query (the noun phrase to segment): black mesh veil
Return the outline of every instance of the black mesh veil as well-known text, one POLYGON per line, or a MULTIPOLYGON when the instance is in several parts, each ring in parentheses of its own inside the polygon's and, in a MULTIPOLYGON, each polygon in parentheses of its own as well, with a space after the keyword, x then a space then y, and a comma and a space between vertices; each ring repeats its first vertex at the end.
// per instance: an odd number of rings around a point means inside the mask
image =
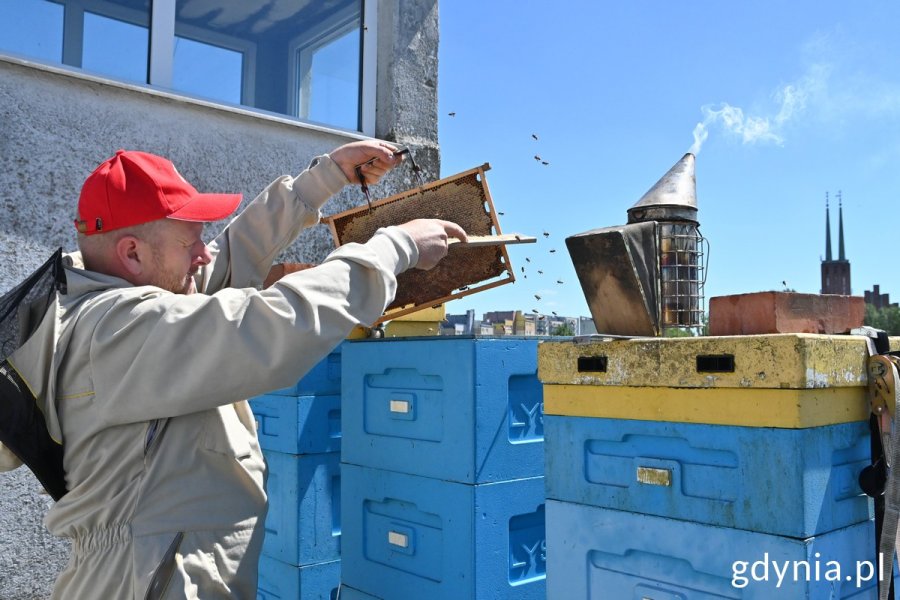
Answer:
POLYGON ((8 363, 9 356, 28 339, 59 291, 65 292, 65 279, 61 249, 24 281, 0 298, 0 442, 30 468, 50 495, 57 501, 66 493, 62 446, 52 439, 47 429, 44 417, 32 393, 17 371, 8 363))

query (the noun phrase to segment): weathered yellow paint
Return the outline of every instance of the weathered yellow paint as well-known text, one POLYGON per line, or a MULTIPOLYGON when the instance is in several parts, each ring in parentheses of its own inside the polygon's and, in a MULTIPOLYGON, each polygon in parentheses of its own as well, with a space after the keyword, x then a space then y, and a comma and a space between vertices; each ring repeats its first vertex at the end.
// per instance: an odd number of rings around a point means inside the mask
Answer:
POLYGON ((384 330, 386 338, 432 336, 440 335, 440 322, 432 321, 421 321, 395 320, 385 324, 384 330))
MULTIPOLYGON (((442 304, 435 307, 426 307, 419 310, 390 319, 390 322, 402 321, 433 322, 439 323, 446 319, 446 306, 442 304)), ((390 311, 385 315, 390 318, 390 311)))
POLYGON ((544 385, 544 414, 554 415, 694 423, 796 429, 867 420, 869 413, 865 387, 837 387, 813 389, 686 388, 589 386, 560 384, 562 385, 544 385))
MULTIPOLYGON (((803 334, 774 334, 768 335, 679 338, 637 338, 624 340, 574 341, 547 341, 538 346, 538 377, 546 384, 573 384, 597 386, 648 386, 652 387, 810 389, 833 387, 863 387, 867 384, 866 367, 867 351, 866 340, 860 336, 803 334), (734 372, 697 372, 697 357, 730 355, 734 357, 734 372), (578 357, 607 357, 606 372, 578 372, 578 357)), ((900 338, 891 338, 892 348, 900 348, 900 338)))
POLYGON ((352 340, 357 339, 365 339, 371 337, 371 328, 364 327, 359 325, 353 327, 353 329, 348 335, 346 339, 352 340))

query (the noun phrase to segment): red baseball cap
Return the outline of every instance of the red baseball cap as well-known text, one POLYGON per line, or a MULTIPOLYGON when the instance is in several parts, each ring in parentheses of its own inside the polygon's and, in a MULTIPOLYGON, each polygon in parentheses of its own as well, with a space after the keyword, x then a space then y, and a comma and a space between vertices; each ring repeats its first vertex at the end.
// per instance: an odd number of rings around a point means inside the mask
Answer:
POLYGON ((115 156, 102 163, 86 180, 82 188, 78 205, 78 218, 74 222, 79 232, 90 235, 141 224, 164 218, 198 222, 207 222, 223 219, 235 211, 242 198, 242 194, 201 194, 181 176, 169 160, 146 152, 118 150, 115 156))

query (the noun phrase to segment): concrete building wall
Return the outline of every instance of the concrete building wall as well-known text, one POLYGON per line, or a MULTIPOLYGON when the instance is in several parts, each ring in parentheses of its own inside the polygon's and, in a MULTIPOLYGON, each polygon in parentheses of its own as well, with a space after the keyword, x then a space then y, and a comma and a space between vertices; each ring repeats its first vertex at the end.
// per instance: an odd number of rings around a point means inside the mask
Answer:
MULTIPOLYGON (((143 150, 168 157, 198 190, 209 192, 242 192, 245 205, 276 176, 300 172, 313 157, 363 135, 302 124, 287 118, 187 98, 175 94, 117 82, 60 67, 40 65, 30 61, 0 54, 0 235, 0 293, 5 293, 45 260, 58 247, 75 250, 74 213, 83 178, 119 148, 143 150)), ((376 137, 409 146, 428 179, 436 179, 440 172, 437 119, 438 0, 380 0, 378 4, 378 76, 376 98, 376 137)), ((52 501, 40 492, 35 479, 24 469, 0 475, 0 598, 45 598, 66 558, 68 544, 50 537, 39 523, 52 501)), ((330 232, 321 224, 305 233, 278 261, 319 262, 333 247, 330 232)), ((376 199, 410 188, 414 175, 403 165, 371 189, 376 199)), ((365 202, 358 186, 349 186, 324 206, 324 214, 333 214, 365 202)), ((207 226, 207 240, 222 229, 222 223, 207 226)))

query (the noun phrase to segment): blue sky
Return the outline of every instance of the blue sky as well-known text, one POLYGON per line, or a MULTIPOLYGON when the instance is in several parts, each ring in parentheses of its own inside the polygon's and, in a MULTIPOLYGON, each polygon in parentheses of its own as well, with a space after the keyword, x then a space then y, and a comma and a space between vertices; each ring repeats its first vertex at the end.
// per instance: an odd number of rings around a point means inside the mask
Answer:
POLYGON ((446 0, 440 3, 439 128, 443 177, 489 162, 487 178, 503 231, 537 235, 539 243, 509 247, 517 282, 448 303, 447 313, 519 309, 573 315, 590 315, 565 246, 564 237, 591 229, 626 223, 628 209, 695 144, 694 132, 705 133, 697 155, 696 170, 700 230, 710 243, 706 298, 789 287, 803 293, 820 292, 820 261, 825 252, 825 193, 830 192, 834 250, 837 254, 837 192, 842 191, 847 258, 851 261, 854 296, 876 284, 900 301, 900 270, 889 262, 900 240, 900 3, 886 1, 849 3, 829 1, 753 2, 574 1, 446 0), (530 275, 522 280, 520 266, 530 275))

